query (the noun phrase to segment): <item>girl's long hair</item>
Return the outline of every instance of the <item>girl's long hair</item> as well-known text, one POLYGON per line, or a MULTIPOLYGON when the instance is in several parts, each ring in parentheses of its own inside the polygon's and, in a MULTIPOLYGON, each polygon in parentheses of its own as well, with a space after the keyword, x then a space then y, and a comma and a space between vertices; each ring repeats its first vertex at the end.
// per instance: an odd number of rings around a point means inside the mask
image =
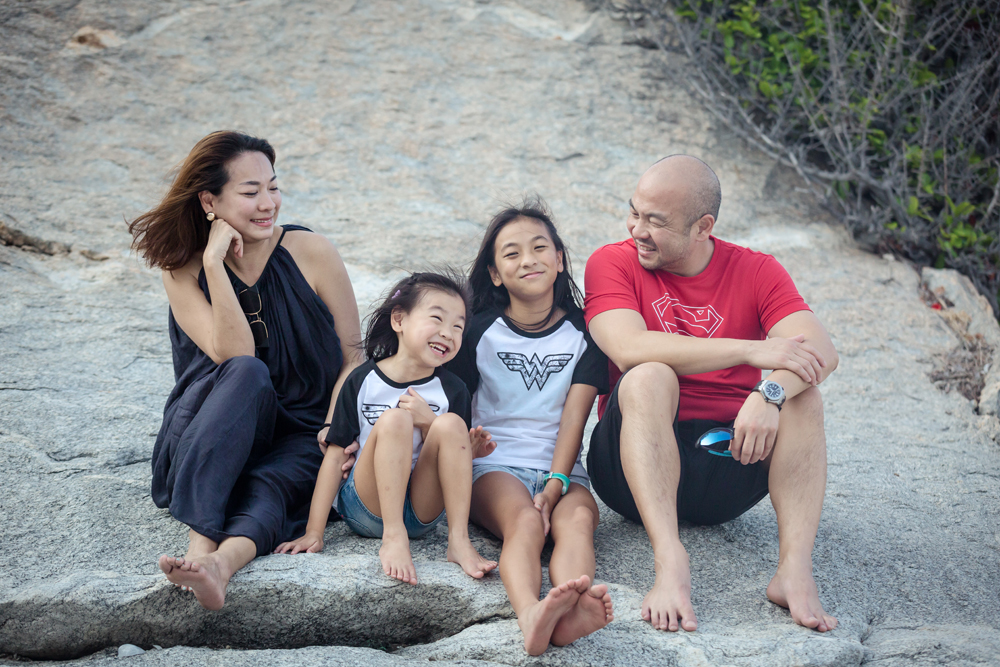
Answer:
POLYGON ((487 227, 477 256, 470 271, 469 282, 472 292, 473 312, 478 313, 491 308, 503 310, 510 304, 510 297, 506 287, 494 285, 489 270, 495 267, 495 244, 500 231, 508 224, 521 217, 536 220, 545 226, 557 251, 562 252, 564 270, 558 274, 553 289, 553 306, 544 320, 531 325, 543 326, 549 323, 557 307, 569 313, 582 308, 583 298, 579 289, 573 279, 569 254, 554 225, 549 209, 541 197, 536 195, 527 198, 518 205, 507 206, 494 216, 487 227))
POLYGON ((133 238, 132 248, 142 256, 149 266, 167 271, 177 270, 185 265, 206 246, 211 225, 207 220, 199 198, 199 192, 206 191, 218 196, 230 178, 226 166, 231 160, 246 152, 260 152, 268 158, 273 168, 275 160, 275 150, 266 140, 233 131, 217 131, 206 136, 197 143, 180 166, 167 194, 158 206, 134 219, 128 226, 133 238))
POLYGON ((391 287, 381 305, 376 308, 369 317, 363 344, 363 348, 367 358, 376 361, 393 356, 398 352, 399 342, 397 333, 393 330, 391 321, 392 313, 398 309, 405 313, 410 313, 427 291, 436 290, 459 297, 465 305, 466 314, 470 311, 470 301, 468 291, 463 280, 451 271, 447 273, 420 272, 412 274, 391 287))

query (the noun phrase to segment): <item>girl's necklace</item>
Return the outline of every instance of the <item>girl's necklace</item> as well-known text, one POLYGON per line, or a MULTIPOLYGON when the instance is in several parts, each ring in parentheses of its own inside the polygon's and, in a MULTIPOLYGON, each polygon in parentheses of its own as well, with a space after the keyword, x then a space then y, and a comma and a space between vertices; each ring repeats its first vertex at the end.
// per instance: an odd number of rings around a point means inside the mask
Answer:
POLYGON ((549 324, 553 310, 551 307, 545 317, 539 321, 534 323, 523 323, 515 319, 511 316, 509 308, 505 309, 505 314, 509 320, 519 328, 528 332, 534 332, 542 330, 549 324))

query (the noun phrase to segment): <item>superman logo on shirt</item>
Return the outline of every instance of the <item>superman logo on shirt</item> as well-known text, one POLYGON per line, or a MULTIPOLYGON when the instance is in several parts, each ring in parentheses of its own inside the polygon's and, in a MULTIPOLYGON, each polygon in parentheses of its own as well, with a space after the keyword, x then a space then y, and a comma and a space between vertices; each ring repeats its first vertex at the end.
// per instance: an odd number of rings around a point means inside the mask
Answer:
POLYGON ((688 306, 682 304, 668 292, 652 304, 660 320, 661 324, 666 332, 704 338, 710 338, 724 320, 711 305, 705 306, 688 306))

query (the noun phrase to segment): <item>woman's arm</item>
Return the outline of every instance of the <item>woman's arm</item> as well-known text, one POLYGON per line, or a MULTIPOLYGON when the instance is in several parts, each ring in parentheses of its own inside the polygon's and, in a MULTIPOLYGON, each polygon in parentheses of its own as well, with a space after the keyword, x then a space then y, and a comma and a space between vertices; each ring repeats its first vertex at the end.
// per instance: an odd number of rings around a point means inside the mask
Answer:
POLYGON ((174 317, 181 329, 217 364, 236 356, 255 354, 253 335, 222 262, 232 246, 237 256, 242 255, 242 237, 220 217, 213 222, 205 251, 181 270, 162 273, 162 279, 174 317), (207 300, 198 283, 198 273, 203 266, 212 302, 207 300))
MULTIPOLYGON (((572 384, 568 393, 561 418, 551 468, 551 472, 569 476, 574 467, 581 448, 583 433, 597 394, 597 387, 585 384, 572 384)), ((553 509, 562 497, 562 482, 554 477, 548 481, 543 491, 534 497, 535 505, 542 513, 544 530, 547 535, 549 528, 549 518, 553 509)))

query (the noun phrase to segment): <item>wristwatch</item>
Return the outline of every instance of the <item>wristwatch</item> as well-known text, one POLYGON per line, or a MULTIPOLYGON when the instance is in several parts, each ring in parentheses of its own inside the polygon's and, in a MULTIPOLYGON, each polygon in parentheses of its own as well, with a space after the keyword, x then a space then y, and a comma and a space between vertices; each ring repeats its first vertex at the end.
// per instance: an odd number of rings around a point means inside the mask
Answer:
POLYGON ((767 403, 775 404, 780 411, 786 398, 783 387, 778 383, 771 380, 760 380, 753 388, 753 391, 759 392, 767 403))

